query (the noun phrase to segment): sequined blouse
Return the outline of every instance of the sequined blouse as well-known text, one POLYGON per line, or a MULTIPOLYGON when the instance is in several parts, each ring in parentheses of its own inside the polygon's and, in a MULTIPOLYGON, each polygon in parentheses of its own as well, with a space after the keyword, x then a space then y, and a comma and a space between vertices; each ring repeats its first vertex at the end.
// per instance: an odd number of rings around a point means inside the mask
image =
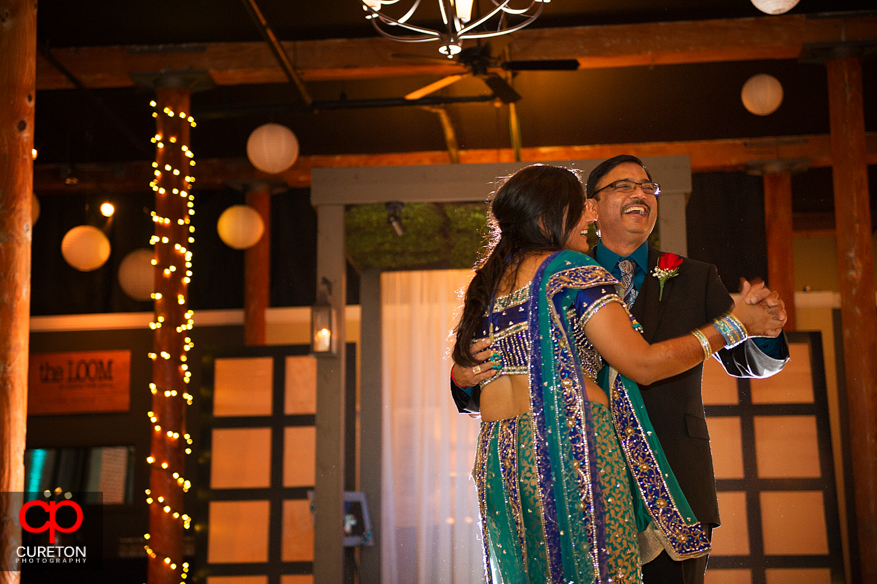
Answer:
MULTIPOLYGON (((528 374, 530 349, 529 345, 528 324, 530 283, 504 296, 498 296, 493 303, 492 312, 486 312, 483 316, 474 342, 489 338, 493 326, 493 342, 491 346, 500 356, 498 375, 528 374)), ((585 326, 589 319, 602 307, 612 302, 617 302, 624 305, 618 294, 615 285, 600 285, 581 290, 576 297, 575 302, 567 309, 566 313, 572 328, 584 375, 594 381, 602 366, 602 359, 585 335, 585 326)), ((482 387, 496 377, 482 383, 482 387)))

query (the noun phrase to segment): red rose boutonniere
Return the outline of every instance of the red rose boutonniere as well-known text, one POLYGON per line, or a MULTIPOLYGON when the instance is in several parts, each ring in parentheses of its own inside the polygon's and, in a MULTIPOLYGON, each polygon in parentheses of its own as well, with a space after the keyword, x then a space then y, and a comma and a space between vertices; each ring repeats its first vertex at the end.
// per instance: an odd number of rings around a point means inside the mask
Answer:
POLYGON ((682 258, 675 254, 671 253, 663 253, 659 259, 657 267, 653 270, 652 275, 658 279, 660 283, 659 294, 659 301, 662 300, 663 289, 666 281, 679 275, 679 268, 683 262, 682 258))

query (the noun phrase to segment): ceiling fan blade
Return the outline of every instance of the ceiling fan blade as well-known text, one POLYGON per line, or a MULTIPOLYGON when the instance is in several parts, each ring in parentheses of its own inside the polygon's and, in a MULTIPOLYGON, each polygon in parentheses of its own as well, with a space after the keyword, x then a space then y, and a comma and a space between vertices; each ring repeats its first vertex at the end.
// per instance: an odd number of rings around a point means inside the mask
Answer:
POLYGON ((465 66, 451 58, 443 57, 445 58, 405 53, 394 53, 389 56, 394 59, 400 59, 412 61, 418 61, 423 63, 460 66, 465 66))
POLYGON ((450 85, 470 75, 468 74, 457 74, 448 76, 425 86, 404 96, 406 100, 416 100, 450 85))
POLYGON ((514 60, 506 61, 501 64, 501 68, 508 71, 524 71, 528 70, 559 71, 573 71, 579 69, 579 62, 575 59, 547 59, 545 60, 514 60))
POLYGON ((492 72, 491 74, 480 76, 481 78, 493 92, 495 96, 505 103, 510 103, 515 102, 521 99, 521 95, 510 86, 502 77, 492 72))

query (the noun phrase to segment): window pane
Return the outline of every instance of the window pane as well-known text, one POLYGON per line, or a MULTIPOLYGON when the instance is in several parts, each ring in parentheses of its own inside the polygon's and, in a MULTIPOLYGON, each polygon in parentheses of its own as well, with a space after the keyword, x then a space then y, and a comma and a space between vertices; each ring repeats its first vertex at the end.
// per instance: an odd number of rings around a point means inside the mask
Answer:
POLYGON ((268 584, 267 576, 223 576, 219 577, 215 576, 207 577, 207 584, 268 584))
POLYGON ((281 577, 281 584, 313 584, 315 578, 311 575, 285 575, 281 577))
POLYGON ((306 427, 288 427, 284 429, 284 452, 283 483, 285 487, 298 486, 313 486, 315 482, 315 444, 316 434, 314 426, 306 427))
POLYGON ((793 555, 828 554, 827 535, 822 491, 765 491, 760 493, 764 547, 765 555, 793 555))
POLYGON ((714 570, 708 569, 705 575, 705 584, 751 584, 752 580, 750 570, 730 569, 726 570, 718 569, 714 570))
POLYGON ((267 562, 268 552, 269 501, 214 501, 209 504, 208 563, 244 563, 267 562))
POLYGON ((813 568, 811 569, 765 569, 766 584, 832 584, 830 568, 813 568))
POLYGON ((272 411, 273 363, 271 357, 216 359, 214 371, 214 416, 251 416, 270 415, 272 411))
MULTIPOLYGON (((304 561, 314 561, 314 527, 310 507, 310 502, 306 500, 285 500, 283 506, 282 562, 304 561)), ((339 526, 339 537, 343 534, 339 526)))
POLYGON ((817 478, 821 476, 816 423, 815 416, 754 416, 754 423, 758 477, 763 478, 817 478))
POLYGON ((740 418, 735 416, 729 417, 709 417, 708 422, 710 437, 710 445, 713 455, 714 471, 716 479, 731 479, 744 477, 741 430, 740 418))
POLYGON ((257 488, 270 486, 271 430, 267 428, 245 429, 212 429, 211 479, 211 488, 257 488))
POLYGON ((711 555, 748 555, 750 551, 749 542, 746 497, 746 492, 718 492, 718 500, 722 523, 721 527, 713 532, 712 541, 712 550, 711 555))
POLYGON ((702 389, 703 401, 705 405, 734 405, 738 403, 739 399, 737 385, 737 379, 728 375, 720 363, 715 358, 709 358, 704 364, 702 389))
POLYGON ((314 414, 316 410, 316 358, 308 356, 297 356, 295 357, 286 357, 285 402, 285 414, 314 414))

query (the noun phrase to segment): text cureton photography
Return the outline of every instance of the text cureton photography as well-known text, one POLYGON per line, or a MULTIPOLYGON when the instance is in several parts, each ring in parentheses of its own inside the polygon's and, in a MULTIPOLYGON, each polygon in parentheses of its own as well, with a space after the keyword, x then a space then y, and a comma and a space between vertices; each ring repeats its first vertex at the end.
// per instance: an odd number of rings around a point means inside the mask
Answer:
POLYGON ((8 569, 25 572, 34 571, 95 570, 100 568, 102 561, 102 498, 100 493, 74 493, 57 489, 34 493, 7 493, 17 511, 15 518, 21 527, 21 541, 9 551, 11 557, 5 558, 8 569))

